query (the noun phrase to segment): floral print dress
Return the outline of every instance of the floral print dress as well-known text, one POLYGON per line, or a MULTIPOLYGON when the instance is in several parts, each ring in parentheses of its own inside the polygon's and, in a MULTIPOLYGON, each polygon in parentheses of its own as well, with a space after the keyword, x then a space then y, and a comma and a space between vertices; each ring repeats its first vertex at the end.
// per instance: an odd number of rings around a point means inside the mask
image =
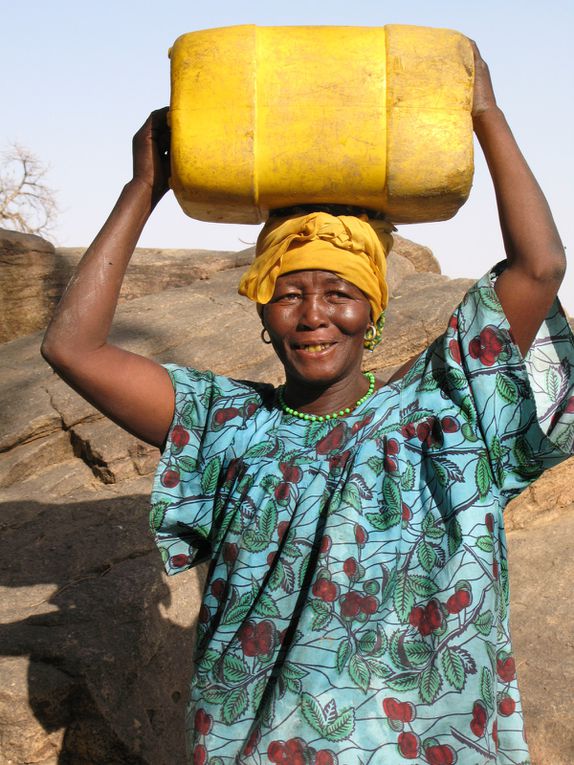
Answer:
POLYGON ((211 563, 200 613, 195 672, 188 715, 190 760, 195 765, 286 763, 293 765, 468 765, 529 763, 508 618, 509 596, 503 507, 547 468, 568 457, 574 443, 574 339, 557 302, 525 360, 517 349, 493 287, 494 271, 473 286, 453 315, 445 333, 420 355, 403 380, 384 386, 345 419, 313 424, 282 413, 271 386, 237 381, 186 368, 169 366, 176 394, 176 413, 153 487, 151 522, 168 574, 178 573, 207 558, 211 563))

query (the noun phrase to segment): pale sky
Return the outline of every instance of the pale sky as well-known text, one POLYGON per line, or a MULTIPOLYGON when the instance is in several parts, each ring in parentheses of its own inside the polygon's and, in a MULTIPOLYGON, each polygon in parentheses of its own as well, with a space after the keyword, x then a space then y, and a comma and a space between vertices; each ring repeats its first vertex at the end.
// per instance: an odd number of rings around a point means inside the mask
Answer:
MULTIPOLYGON (((236 24, 381 26, 392 23, 454 28, 475 39, 489 64, 498 99, 533 170, 547 195, 568 253, 573 252, 574 223, 571 211, 574 158, 572 133, 574 92, 573 73, 574 3, 570 0, 480 2, 403 0, 397 3, 369 0, 291 0, 279 3, 233 2, 221 0, 199 3, 177 0, 82 3, 65 0, 30 0, 24 3, 3 3, 1 59, 3 116, 0 131, 0 151, 12 140, 25 145, 50 167, 48 182, 57 190, 61 213, 53 238, 61 246, 87 246, 103 222, 131 171, 131 137, 150 111, 169 102, 169 73, 168 48, 179 35, 195 30, 236 24)), ((469 201, 450 222, 401 227, 399 234, 432 247, 446 275, 478 277, 503 256, 493 195, 482 157, 477 148, 474 186, 469 201)), ((141 237, 140 246, 238 250, 255 241, 258 227, 202 223, 184 216, 171 193, 161 204, 141 237)), ((574 269, 572 265, 561 293, 566 309, 574 315, 574 269)))

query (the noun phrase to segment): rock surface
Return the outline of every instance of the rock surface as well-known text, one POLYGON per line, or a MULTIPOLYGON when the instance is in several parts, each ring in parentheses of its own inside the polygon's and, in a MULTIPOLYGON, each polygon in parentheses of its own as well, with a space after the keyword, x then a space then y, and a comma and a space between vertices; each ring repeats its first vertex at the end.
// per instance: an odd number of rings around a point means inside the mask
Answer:
MULTIPOLYGON (((182 722, 191 666, 193 629, 204 569, 167 580, 147 529, 148 494, 158 452, 117 429, 61 382, 39 358, 39 332, 1 344, 0 477, 0 765, 31 763, 39 765, 184 765, 182 722)), ((568 706, 574 683, 574 620, 568 586, 573 574, 569 546, 574 533, 574 460, 550 471, 515 501, 507 510, 513 598, 513 629, 533 759, 536 765, 570 765, 574 760, 574 716, 568 706)), ((162 293, 141 295, 146 285, 165 278, 165 264, 156 250, 146 275, 133 280, 115 321, 114 338, 128 348, 163 361, 182 362, 239 377, 280 382, 283 373, 270 349, 259 341, 260 326, 252 304, 235 294, 239 272, 235 258, 249 259, 252 253, 197 255, 197 275, 183 286, 168 282, 162 293)), ((387 338, 365 362, 383 378, 422 349, 443 330, 451 311, 472 282, 440 276, 432 254, 407 241, 388 260, 392 299, 387 312, 387 338)))
POLYGON ((37 236, 0 229, 0 342, 4 342, 18 336, 30 333, 44 326, 54 304, 51 292, 50 277, 55 256, 54 246, 37 236))

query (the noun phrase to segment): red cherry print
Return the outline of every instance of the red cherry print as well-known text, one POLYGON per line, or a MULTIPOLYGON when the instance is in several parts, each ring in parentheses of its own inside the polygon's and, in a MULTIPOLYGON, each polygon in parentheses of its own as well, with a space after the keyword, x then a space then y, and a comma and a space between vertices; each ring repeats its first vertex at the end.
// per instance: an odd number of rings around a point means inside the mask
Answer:
POLYGON ((480 355, 480 338, 477 336, 471 340, 469 344, 469 353, 472 358, 478 359, 480 355))
POLYGON ((173 429, 171 433, 170 439, 176 448, 181 449, 186 445, 189 441, 190 436, 188 431, 180 425, 176 425, 173 429))
POLYGON ((427 636, 440 627, 442 623, 443 617, 438 601, 432 599, 425 608, 419 607, 414 607, 409 616, 409 621, 411 625, 417 627, 421 635, 427 636))
POLYGON ((352 591, 345 594, 341 599, 341 614, 345 617, 352 618, 358 615, 361 610, 362 596, 356 592, 352 591))
POLYGON ((256 403, 252 401, 248 403, 245 407, 245 418, 250 417, 257 411, 258 407, 257 403, 256 403))
POLYGON ((271 567, 273 564, 274 560, 276 556, 276 552, 270 552, 267 556, 266 561, 268 566, 271 567))
POLYGON ((388 718, 396 720, 401 720, 399 711, 401 702, 399 700, 393 697, 389 697, 384 699, 382 703, 384 713, 388 718))
POLYGON ((457 614, 465 608, 469 606, 471 602, 471 593, 465 589, 460 589, 450 596, 446 603, 447 611, 451 614, 457 614))
POLYGON ((226 587, 226 582, 220 578, 213 581, 210 588, 212 594, 217 600, 221 600, 224 595, 226 587))
POLYGON ((240 411, 235 407, 228 407, 217 410, 214 415, 214 422, 218 425, 222 425, 240 415, 240 411))
POLYGON ((272 763, 281 763, 283 757, 287 752, 286 746, 284 741, 276 740, 270 743, 267 750, 267 754, 272 763))
POLYGON ((401 428, 402 435, 406 438, 412 438, 416 435, 416 431, 414 423, 408 423, 401 428))
POLYGON ((498 706, 498 710, 501 716, 507 717, 513 714, 516 708, 516 703, 513 698, 505 694, 499 702, 498 706))
POLYGON ((191 560, 190 556, 185 554, 176 554, 170 558, 170 563, 173 568, 181 568, 189 564, 191 560))
POLYGON ((333 752, 329 750, 318 750, 315 756, 314 765, 336 765, 337 760, 333 752))
POLYGON ((376 598, 371 595, 367 595, 362 598, 361 605, 361 609, 365 614, 370 615, 374 614, 378 610, 379 604, 376 598))
POLYGON ((280 482, 274 490, 274 496, 278 501, 283 502, 289 499, 291 487, 289 483, 285 482, 280 482))
POLYGON ((402 508, 401 517, 403 522, 407 523, 411 520, 412 516, 412 512, 410 508, 403 502, 402 504, 402 508))
POLYGON ((491 513, 487 513, 485 517, 485 524, 486 526, 488 531, 492 534, 494 530, 494 515, 491 513))
POLYGON ((299 738, 288 739, 286 743, 286 752, 282 761, 285 765, 293 763, 293 765, 306 765, 305 751, 306 747, 305 742, 299 738))
POLYGON ((196 732, 201 735, 207 735, 210 731, 212 727, 213 723, 213 718, 206 711, 199 707, 195 714, 194 723, 194 727, 196 732))
POLYGON ((204 624, 208 622, 210 617, 210 612, 206 605, 202 604, 199 612, 198 619, 200 623, 204 624))
POLYGON ((401 754, 405 759, 414 759, 419 757, 419 740, 417 735, 411 732, 402 731, 398 737, 398 747, 401 754))
POLYGON ((516 674, 515 663, 515 659, 510 655, 507 659, 497 659, 497 673, 500 679, 504 682, 509 682, 515 679, 516 674))
POLYGON ((498 750, 499 745, 498 734, 498 730, 497 721, 495 720, 493 724, 492 733, 492 737, 495 744, 496 749, 498 750))
POLYGON ((168 469, 164 471, 161 477, 161 482, 164 487, 169 488, 174 488, 179 484, 180 480, 180 474, 176 470, 168 469))
POLYGON ((443 431, 449 433, 457 432, 460 426, 458 422, 455 418, 448 416, 444 416, 441 421, 441 426, 443 431))
POLYGON ((475 701, 472 712, 473 716, 470 725, 471 730, 475 736, 479 737, 479 738, 483 736, 486 728, 487 720, 487 712, 485 707, 481 701, 475 701))
POLYGON ((250 735, 243 750, 243 754, 247 756, 251 756, 255 751, 258 744, 261 738, 261 731, 257 727, 250 735))
POLYGON ((324 535, 322 538, 320 548, 320 553, 324 555, 330 551, 332 545, 332 541, 330 535, 324 535))
POLYGON ((416 434, 419 441, 424 442, 427 440, 430 435, 431 431, 431 426, 428 421, 425 420, 418 425, 416 429, 416 434))
POLYGON ((239 630, 238 635, 242 648, 243 652, 246 656, 256 656, 270 653, 275 644, 275 629, 271 621, 265 620, 257 624, 251 621, 245 623, 239 630))
POLYGON ((486 366, 492 366, 504 348, 504 343, 498 331, 493 327, 487 325, 480 333, 480 335, 473 338, 469 344, 469 353, 472 358, 479 359, 482 364, 486 366))
POLYGON ((429 765, 454 765, 456 759, 456 755, 453 749, 447 745, 437 745, 428 747, 425 751, 425 754, 428 761, 429 765))
POLYGON ((194 747, 193 754, 193 765, 204 765, 207 761, 207 751, 204 745, 198 744, 194 747))
POLYGON ((350 450, 345 450, 345 451, 331 455, 329 459, 329 463, 330 469, 334 470, 339 468, 343 468, 346 464, 349 457, 351 453, 350 450))
POLYGON ((325 602, 333 602, 338 597, 338 588, 336 584, 330 580, 322 578, 315 581, 312 588, 313 595, 319 598, 325 602))
POLYGON ((458 326, 458 318, 456 314, 453 314, 450 318, 448 323, 448 327, 454 330, 457 330, 458 326))
POLYGON ((234 563, 238 556, 238 548, 237 544, 233 543, 225 543, 223 547, 223 558, 226 563, 234 563))
POLYGON ((285 480, 285 481, 292 482, 296 483, 301 480, 302 476, 302 472, 300 467, 286 463, 280 463, 279 468, 285 480))
POLYGON ((354 528, 355 542, 356 540, 357 545, 361 546, 365 545, 368 540, 368 535, 366 530, 360 524, 356 524, 354 528))
POLYGON ((396 460, 389 456, 385 456, 384 461, 384 466, 386 471, 389 472, 395 472, 398 468, 398 466, 396 460))
POLYGON ((316 443, 315 447, 317 454, 326 454, 339 448, 342 444, 345 436, 347 425, 341 422, 323 438, 316 443))
POLYGON ((424 617, 424 609, 419 606, 415 606, 411 611, 409 617, 409 622, 413 627, 419 627, 424 617))
POLYGON ((357 560, 353 557, 349 557, 344 561, 343 565, 343 569, 346 575, 350 578, 352 578, 356 576, 358 569, 358 564, 357 560))
POLYGON ((289 523, 286 521, 282 521, 278 524, 277 528, 277 532, 279 541, 281 541, 289 527, 289 523))
POLYGON ((499 565, 497 560, 493 560, 492 565, 493 578, 497 581, 499 574, 499 565))
POLYGON ((442 613, 439 607, 438 601, 433 599, 428 604, 425 610, 425 615, 429 622, 431 626, 433 631, 441 626, 442 622, 442 613))
POLYGON ((400 447, 399 443, 396 439, 392 438, 387 441, 386 448, 387 454, 394 455, 398 454, 400 447))
POLYGON ((455 339, 451 339, 449 343, 449 348, 450 354, 452 358, 457 364, 461 365, 461 355, 459 342, 455 339))

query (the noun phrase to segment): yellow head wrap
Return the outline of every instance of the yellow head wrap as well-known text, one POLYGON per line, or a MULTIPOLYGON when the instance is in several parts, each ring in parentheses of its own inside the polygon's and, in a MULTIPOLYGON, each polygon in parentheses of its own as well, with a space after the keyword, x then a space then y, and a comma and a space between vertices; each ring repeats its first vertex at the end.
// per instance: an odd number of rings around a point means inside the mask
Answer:
POLYGON ((264 304, 269 302, 274 292, 276 280, 282 274, 298 270, 326 270, 332 272, 361 289, 370 301, 373 322, 378 321, 388 302, 388 291, 386 281, 386 254, 390 251, 393 241, 391 233, 394 228, 390 223, 377 220, 369 221, 366 215, 361 218, 349 215, 335 216, 325 212, 316 212, 309 214, 292 216, 285 218, 272 218, 265 224, 257 240, 255 261, 241 279, 238 291, 253 301, 264 304))

